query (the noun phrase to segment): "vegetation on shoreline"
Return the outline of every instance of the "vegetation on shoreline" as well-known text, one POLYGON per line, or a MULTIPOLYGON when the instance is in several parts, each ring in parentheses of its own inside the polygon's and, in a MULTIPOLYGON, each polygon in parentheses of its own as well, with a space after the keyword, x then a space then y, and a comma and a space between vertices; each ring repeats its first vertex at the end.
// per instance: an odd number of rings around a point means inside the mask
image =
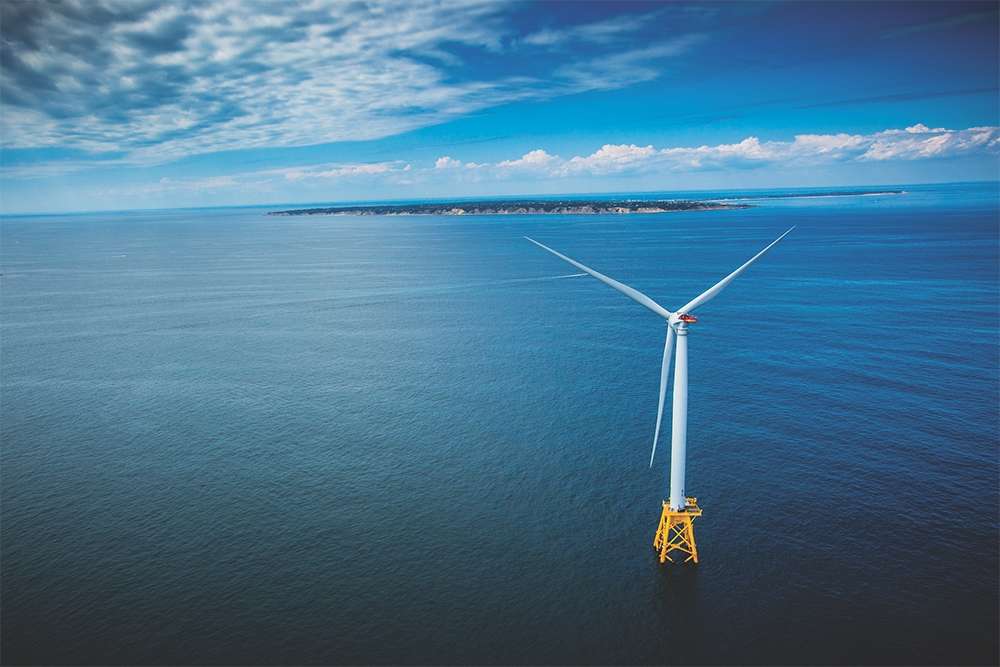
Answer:
POLYGON ((626 199, 622 200, 507 200, 387 205, 366 205, 301 209, 271 212, 266 215, 275 216, 324 215, 465 215, 488 214, 497 215, 512 214, 620 214, 749 208, 747 204, 721 203, 717 201, 673 200, 647 200, 626 199))

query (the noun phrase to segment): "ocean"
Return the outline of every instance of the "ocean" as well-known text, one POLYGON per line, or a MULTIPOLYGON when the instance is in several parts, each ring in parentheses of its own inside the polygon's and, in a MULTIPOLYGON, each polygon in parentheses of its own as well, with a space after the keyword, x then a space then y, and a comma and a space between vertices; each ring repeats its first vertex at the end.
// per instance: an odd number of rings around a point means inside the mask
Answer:
POLYGON ((754 208, 638 215, 267 217, 263 208, 171 210, 3 218, 0 227, 0 638, 3 664, 203 665, 420 664, 434 665, 749 664, 998 664, 1000 589, 1000 199, 996 182, 902 187, 904 195, 754 199, 754 208), (797 228, 707 306, 691 329, 687 488, 705 512, 694 524, 700 563, 658 563, 652 542, 669 484, 669 419, 655 465, 649 469, 665 323, 649 311, 524 240, 527 235, 676 309, 736 268, 794 224, 797 228))

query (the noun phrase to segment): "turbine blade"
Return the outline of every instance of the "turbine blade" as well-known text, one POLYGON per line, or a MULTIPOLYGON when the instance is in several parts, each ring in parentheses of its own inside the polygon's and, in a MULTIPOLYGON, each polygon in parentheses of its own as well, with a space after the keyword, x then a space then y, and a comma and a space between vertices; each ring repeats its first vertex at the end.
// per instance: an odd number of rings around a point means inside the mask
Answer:
POLYGON ((531 242, 590 275, 637 302, 667 320, 673 314, 642 293, 630 287, 612 279, 577 262, 528 237, 523 237, 531 242))
POLYGON ((659 435, 664 406, 667 383, 674 339, 674 328, 668 325, 668 329, 665 343, 661 373, 658 409, 654 439, 650 462, 650 468, 652 467, 659 435))
POLYGON ((678 310, 682 313, 689 313, 695 309, 706 303, 716 296, 747 268, 761 257, 771 248, 795 228, 795 225, 740 267, 714 286, 678 310))

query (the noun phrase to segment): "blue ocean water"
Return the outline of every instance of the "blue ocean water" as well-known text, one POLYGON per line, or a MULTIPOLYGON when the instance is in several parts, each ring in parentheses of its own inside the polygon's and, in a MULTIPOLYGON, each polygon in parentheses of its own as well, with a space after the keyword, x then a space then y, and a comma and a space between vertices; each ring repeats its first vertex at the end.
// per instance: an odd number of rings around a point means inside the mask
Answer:
POLYGON ((182 210, 4 218, 0 226, 0 658, 13 664, 997 664, 1000 442, 1000 203, 996 183, 905 187, 905 196, 758 199, 753 209, 622 216, 264 217, 265 209, 182 210), (648 470, 665 327, 657 316, 523 240, 526 234, 677 309, 794 225, 798 228, 699 313, 691 334, 688 488, 705 510, 695 524, 701 563, 659 565, 651 545, 669 477, 666 449, 648 470))

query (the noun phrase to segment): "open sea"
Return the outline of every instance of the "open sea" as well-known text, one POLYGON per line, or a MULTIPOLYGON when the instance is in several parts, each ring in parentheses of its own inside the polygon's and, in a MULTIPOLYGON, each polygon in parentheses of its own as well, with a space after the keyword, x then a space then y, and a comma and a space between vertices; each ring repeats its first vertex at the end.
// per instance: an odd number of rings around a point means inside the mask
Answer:
POLYGON ((537 665, 646 664, 996 665, 1000 659, 1000 580, 1000 200, 997 183, 902 187, 906 195, 757 199, 753 209, 631 215, 268 217, 254 208, 3 217, 0 234, 0 656, 4 664, 200 665, 427 664, 537 665), (736 268, 794 224, 794 231, 696 315, 691 335, 687 490, 705 510, 694 525, 700 564, 660 564, 651 545, 669 483, 669 419, 655 466, 649 469, 665 322, 638 305, 524 240, 525 234, 676 309, 736 268))

